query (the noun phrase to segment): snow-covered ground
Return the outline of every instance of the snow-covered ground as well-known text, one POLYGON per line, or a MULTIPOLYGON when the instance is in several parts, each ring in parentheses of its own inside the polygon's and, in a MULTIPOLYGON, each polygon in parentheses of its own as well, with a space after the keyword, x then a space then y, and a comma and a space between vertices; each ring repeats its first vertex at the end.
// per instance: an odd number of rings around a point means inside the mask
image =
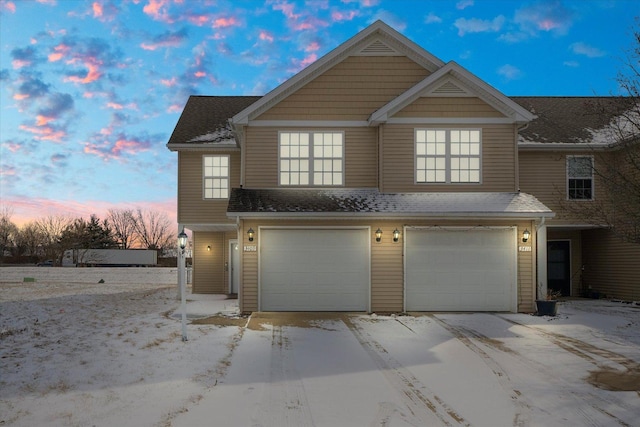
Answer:
POLYGON ((514 314, 434 314, 410 316, 257 313, 249 318, 238 316, 237 301, 220 296, 188 295, 188 342, 182 342, 175 269, 77 269, 0 267, 0 425, 31 426, 462 426, 636 426, 640 417, 640 306, 616 302, 580 300, 563 302, 556 318, 514 314))

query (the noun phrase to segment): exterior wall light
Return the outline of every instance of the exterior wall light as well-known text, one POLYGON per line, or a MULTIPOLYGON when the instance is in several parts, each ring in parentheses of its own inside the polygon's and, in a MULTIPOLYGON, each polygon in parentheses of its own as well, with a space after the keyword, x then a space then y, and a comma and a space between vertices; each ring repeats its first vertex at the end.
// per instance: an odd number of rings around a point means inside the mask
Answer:
POLYGON ((522 240, 523 242, 527 242, 529 240, 530 236, 530 231, 527 229, 524 230, 522 240))
POLYGON ((380 242, 381 241, 382 231, 380 228, 378 228, 375 233, 376 242, 380 242))
POLYGON ((396 228, 393 232, 393 242, 396 243, 398 242, 400 234, 399 230, 396 228))
POLYGON ((180 233, 179 232, 178 239, 178 244, 183 254, 186 246, 188 237, 186 233, 184 231, 184 227, 180 233))
POLYGON ((254 239, 254 235, 255 233, 253 229, 251 228, 249 228, 248 232, 247 230, 248 239, 251 243, 254 239))
POLYGON ((207 247, 207 251, 211 252, 209 251, 211 251, 211 247, 209 244, 207 247))

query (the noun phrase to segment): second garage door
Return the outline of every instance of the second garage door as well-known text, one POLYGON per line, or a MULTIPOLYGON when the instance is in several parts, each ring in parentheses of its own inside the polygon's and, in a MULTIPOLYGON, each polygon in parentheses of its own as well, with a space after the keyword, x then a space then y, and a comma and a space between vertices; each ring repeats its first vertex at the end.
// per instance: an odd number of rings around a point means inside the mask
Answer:
POLYGON ((266 311, 368 311, 370 265, 368 229, 261 229, 260 237, 260 310, 266 311))
POLYGON ((515 231, 512 227, 468 230, 454 229, 406 229, 406 270, 405 274, 406 304, 406 311, 517 311, 516 302, 516 252, 515 231))

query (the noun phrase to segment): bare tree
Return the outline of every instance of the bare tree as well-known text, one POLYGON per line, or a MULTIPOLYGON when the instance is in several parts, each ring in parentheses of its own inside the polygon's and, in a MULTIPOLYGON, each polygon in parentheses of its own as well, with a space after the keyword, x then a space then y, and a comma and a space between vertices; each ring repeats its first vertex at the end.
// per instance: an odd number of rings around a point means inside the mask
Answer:
POLYGON ((23 248, 21 254, 25 254, 35 259, 37 256, 42 255, 40 251, 45 243, 45 239, 39 228, 35 222, 29 222, 22 227, 19 231, 16 246, 23 248))
POLYGON ((63 234, 73 223, 73 219, 67 216, 61 215, 50 215, 48 216, 37 220, 36 224, 40 233, 42 233, 44 242, 44 254, 48 257, 57 260, 61 263, 64 255, 64 250, 66 249, 62 240, 63 234))
POLYGON ((117 240, 122 249, 128 249, 135 243, 136 235, 136 219, 133 210, 129 209, 109 209, 107 218, 113 231, 115 239, 117 240))
POLYGON ((172 225, 166 213, 137 209, 135 216, 135 224, 137 237, 140 244, 145 248, 160 250, 167 247, 170 244, 172 235, 172 225))
POLYGON ((617 235, 626 241, 640 244, 640 67, 640 27, 634 30, 634 46, 627 54, 623 67, 616 78, 622 95, 600 99, 587 106, 587 114, 612 118, 606 133, 601 134, 604 143, 600 150, 593 149, 593 174, 597 184, 603 191, 599 191, 596 199, 589 203, 571 203, 565 200, 561 204, 564 209, 587 223, 598 225, 606 225, 617 235))
POLYGON ((15 241, 16 236, 18 232, 18 228, 11 220, 13 214, 13 210, 9 207, 3 207, 0 212, 0 260, 4 258, 5 251, 10 250, 14 247, 15 241))

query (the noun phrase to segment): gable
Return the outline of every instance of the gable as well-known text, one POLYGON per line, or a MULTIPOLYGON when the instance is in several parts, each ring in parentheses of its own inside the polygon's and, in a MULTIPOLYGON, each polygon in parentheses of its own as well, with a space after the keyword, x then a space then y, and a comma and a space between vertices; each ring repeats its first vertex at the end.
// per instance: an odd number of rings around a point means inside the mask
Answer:
POLYGON ((250 120, 254 120, 278 103, 343 61, 350 56, 404 56, 421 66, 429 72, 434 72, 445 64, 442 61, 419 46, 381 21, 377 21, 363 30, 350 39, 297 74, 290 78, 256 102, 235 115, 231 121, 236 125, 246 125, 250 120))
POLYGON ((430 74, 424 67, 405 56, 397 56, 394 51, 384 55, 361 55, 348 57, 294 92, 254 119, 258 121, 269 120, 336 120, 361 121, 364 126, 370 114, 416 84, 430 74))
POLYGON ((433 118, 472 118, 476 119, 483 118, 505 118, 505 115, 478 97, 470 96, 466 97, 452 96, 448 93, 444 95, 437 92, 433 95, 442 95, 440 96, 430 96, 417 98, 416 100, 393 115, 389 122, 399 121, 393 119, 410 118, 418 118, 422 119, 433 118))

